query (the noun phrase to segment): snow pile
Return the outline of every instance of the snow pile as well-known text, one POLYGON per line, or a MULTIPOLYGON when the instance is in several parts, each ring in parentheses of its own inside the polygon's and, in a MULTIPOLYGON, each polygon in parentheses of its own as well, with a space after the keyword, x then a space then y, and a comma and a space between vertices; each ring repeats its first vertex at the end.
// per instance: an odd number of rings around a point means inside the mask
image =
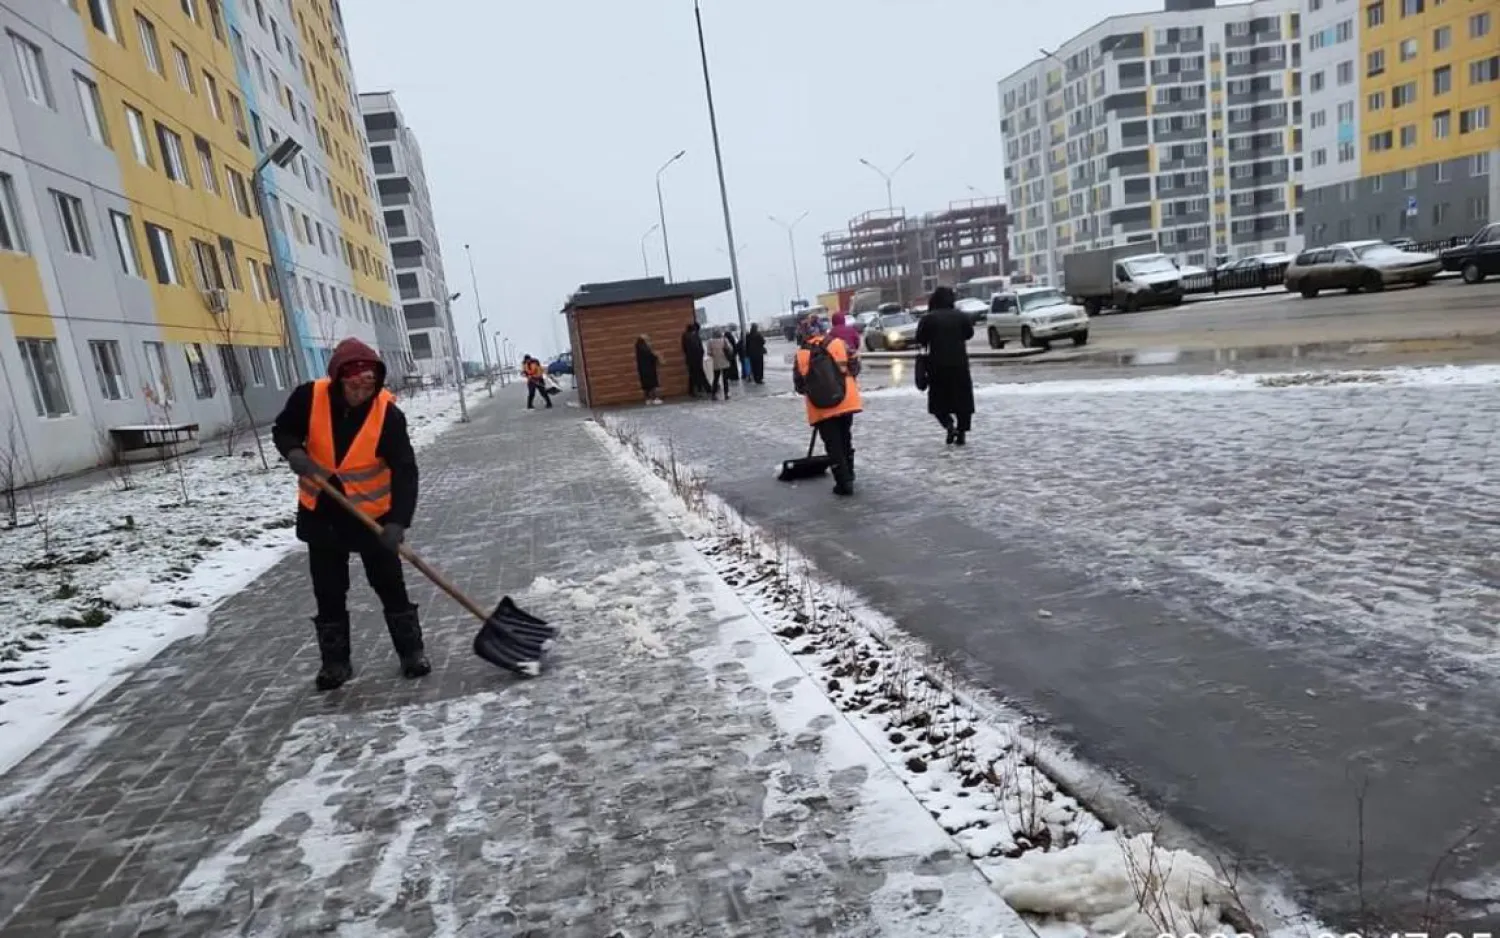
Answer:
POLYGON ((579 617, 597 625, 611 623, 622 629, 628 640, 627 651, 654 658, 668 657, 667 647, 657 628, 657 615, 648 610, 671 600, 670 589, 661 582, 661 565, 650 560, 624 566, 597 576, 585 584, 556 580, 545 576, 536 578, 526 592, 533 597, 546 597, 550 608, 564 608, 587 614, 579 617))
POLYGON ((1083 806, 1060 780, 1070 759, 1022 715, 994 705, 981 705, 936 668, 926 666, 916 645, 840 588, 822 580, 810 563, 778 539, 775 543, 710 494, 671 457, 633 431, 604 424, 591 427, 620 464, 673 521, 689 520, 681 528, 724 580, 791 651, 830 698, 1014 907, 1031 915, 1037 925, 1058 921, 1081 923, 1103 933, 1157 934, 1232 930, 1225 916, 1246 916, 1240 897, 1215 878, 1211 864, 1187 852, 1161 849, 1148 834, 1127 839, 1083 806))
POLYGON ((1128 838, 1108 833, 1056 852, 1037 851, 1026 854, 1000 870, 995 885, 1001 896, 1019 912, 1040 914, 1084 924, 1093 933, 1149 938, 1164 934, 1209 934, 1220 928, 1226 909, 1237 901, 1233 891, 1203 859, 1184 851, 1165 849, 1155 844, 1153 834, 1145 833, 1128 838))
MULTIPOLYGON (((265 572, 294 546, 295 482, 271 444, 268 431, 261 440, 271 467, 263 470, 254 438, 243 436, 228 453, 224 440, 206 441, 198 452, 161 464, 143 464, 94 479, 47 483, 17 495, 18 527, 0 529, 0 773, 7 770, 52 734, 80 706, 104 694, 123 676, 176 640, 202 632, 209 609, 265 572)), ((424 447, 459 420, 456 391, 434 390, 400 398, 415 447, 424 447)))
MULTIPOLYGON (((1399 367, 1387 369, 1322 371, 1264 374, 1243 374, 1229 369, 1210 375, 1179 375, 1065 380, 1024 383, 987 384, 975 387, 977 397, 1039 396, 1088 394, 1233 392, 1295 388, 1341 390, 1360 385, 1378 385, 1382 387, 1435 387, 1500 385, 1500 365, 1450 366, 1431 367, 1399 367)), ((863 392, 866 398, 921 396, 925 394, 908 385, 876 388, 863 392)))

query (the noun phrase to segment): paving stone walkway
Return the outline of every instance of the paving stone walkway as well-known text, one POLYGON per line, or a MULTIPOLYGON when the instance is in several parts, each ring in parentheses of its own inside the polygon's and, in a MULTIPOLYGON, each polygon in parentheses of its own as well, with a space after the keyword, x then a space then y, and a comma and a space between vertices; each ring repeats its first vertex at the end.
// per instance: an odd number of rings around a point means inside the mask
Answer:
POLYGON ((0 781, 0 931, 6 938, 242 935, 489 936, 723 935, 991 936, 1018 924, 961 854, 763 629, 661 521, 588 433, 578 410, 524 414, 505 398, 423 452, 424 495, 412 543, 481 598, 522 592, 542 573, 559 585, 526 600, 567 629, 551 674, 530 683, 509 678, 469 654, 474 625, 424 582, 414 585, 425 612, 435 674, 420 683, 401 680, 369 591, 356 576, 356 682, 333 696, 311 693, 316 663, 302 555, 293 555, 215 612, 207 636, 170 647, 0 781))

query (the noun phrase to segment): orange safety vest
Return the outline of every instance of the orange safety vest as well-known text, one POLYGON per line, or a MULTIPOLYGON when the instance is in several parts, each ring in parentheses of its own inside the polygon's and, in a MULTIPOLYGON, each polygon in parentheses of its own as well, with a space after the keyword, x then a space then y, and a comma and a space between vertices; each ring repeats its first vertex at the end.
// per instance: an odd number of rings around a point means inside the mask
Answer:
MULTIPOLYGON (((340 463, 335 466, 335 447, 330 397, 331 379, 325 378, 313 381, 313 396, 305 450, 323 473, 337 476, 347 497, 366 515, 378 519, 391 512, 392 475, 388 464, 376 454, 388 406, 395 398, 388 390, 380 389, 373 399, 364 423, 340 463)), ((299 505, 310 510, 315 509, 320 489, 309 480, 299 479, 299 505)))
POLYGON ((535 362, 530 362, 525 365, 523 369, 524 375, 530 380, 542 379, 543 373, 541 366, 535 362))
MULTIPOLYGON (((810 400, 804 397, 808 423, 813 425, 832 418, 862 411, 862 400, 856 379, 849 372, 849 350, 841 339, 816 336, 808 341, 815 343, 828 342, 828 352, 845 376, 845 395, 843 401, 837 406, 825 409, 816 407, 810 400)), ((811 351, 800 347, 796 354, 795 367, 798 375, 805 376, 810 365, 811 351)))

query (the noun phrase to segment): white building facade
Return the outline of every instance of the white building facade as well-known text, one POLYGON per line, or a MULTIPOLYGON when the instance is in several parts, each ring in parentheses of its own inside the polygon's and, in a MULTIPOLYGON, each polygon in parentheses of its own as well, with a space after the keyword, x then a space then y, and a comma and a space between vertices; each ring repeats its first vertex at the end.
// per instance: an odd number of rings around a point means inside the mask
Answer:
POLYGON ((1107 18, 998 83, 1011 218, 1011 256, 1018 272, 1060 284, 1062 257, 1071 251, 1155 239, 1161 250, 1182 263, 1209 266, 1219 260, 1263 252, 1299 250, 1302 242, 1299 176, 1302 166, 1300 0, 1261 0, 1216 7, 1212 0, 1167 0, 1164 10, 1107 18))

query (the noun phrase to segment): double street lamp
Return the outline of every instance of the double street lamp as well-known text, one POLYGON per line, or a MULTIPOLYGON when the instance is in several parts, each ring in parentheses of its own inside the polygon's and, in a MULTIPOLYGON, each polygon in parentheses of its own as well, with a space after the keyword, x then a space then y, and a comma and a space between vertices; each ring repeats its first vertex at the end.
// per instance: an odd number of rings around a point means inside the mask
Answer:
POLYGON ((684 148, 661 166, 656 175, 656 188, 659 211, 659 225, 662 232, 667 273, 667 280, 670 284, 673 280, 672 266, 662 191, 662 177, 666 170, 683 157, 686 152, 684 148))
POLYGON ((456 371, 455 375, 460 405, 460 421, 466 423, 469 419, 466 405, 465 390, 465 376, 451 309, 453 303, 461 296, 461 292, 453 292, 446 297, 445 307, 446 323, 452 361, 456 371))
POLYGON ((292 282, 290 274, 283 270, 274 237, 268 198, 265 192, 266 172, 272 165, 287 168, 302 150, 302 145, 290 137, 285 137, 273 148, 262 156, 253 167, 252 182, 273 271, 277 282, 277 292, 282 313, 284 335, 283 348, 290 361, 296 383, 301 384, 307 380, 307 373, 298 344, 294 338, 297 334, 289 297, 289 287, 292 282))
POLYGON ((893 241, 893 275, 896 279, 899 303, 904 307, 905 303, 904 289, 905 279, 901 273, 900 255, 905 241, 904 223, 897 223, 894 214, 894 204, 892 192, 892 185, 895 175, 916 155, 913 151, 904 158, 889 172, 883 170, 865 158, 860 158, 859 162, 871 169, 884 179, 887 192, 888 211, 892 221, 896 226, 896 232, 893 241))

